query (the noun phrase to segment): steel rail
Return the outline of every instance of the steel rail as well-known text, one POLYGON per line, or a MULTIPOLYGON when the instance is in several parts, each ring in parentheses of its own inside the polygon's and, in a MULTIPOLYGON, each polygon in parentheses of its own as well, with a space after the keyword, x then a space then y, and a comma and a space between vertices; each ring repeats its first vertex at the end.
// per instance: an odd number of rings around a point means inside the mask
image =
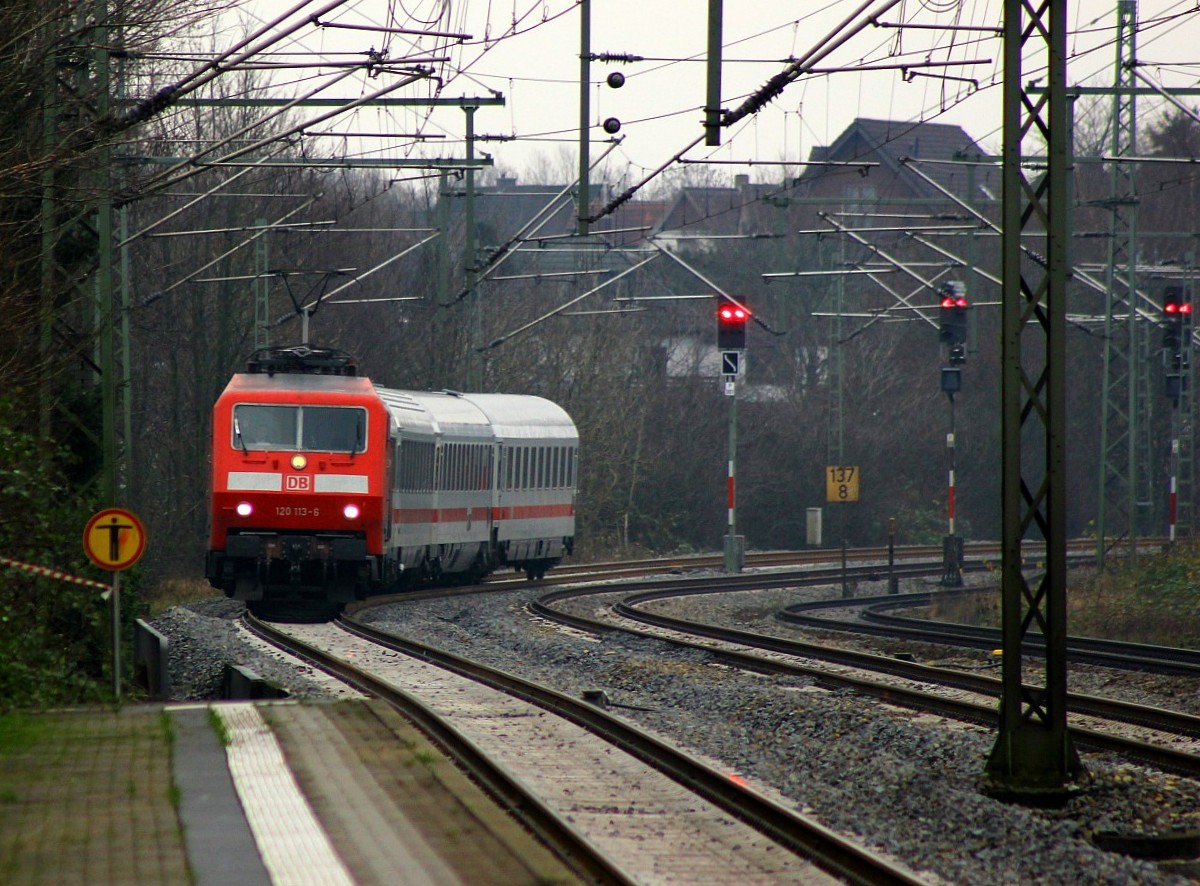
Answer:
MULTIPOLYGON (((660 628, 794 657, 814 659, 997 697, 1001 681, 964 671, 929 666, 898 659, 732 629, 647 612, 637 607, 658 600, 704 593, 717 593, 726 590, 747 590, 747 586, 729 588, 728 576, 707 579, 708 588, 698 582, 670 583, 671 589, 658 582, 654 589, 627 596, 611 608, 622 617, 660 628)), ((669 643, 706 652, 736 666, 761 673, 802 676, 824 685, 851 689, 894 703, 934 711, 975 722, 994 722, 997 716, 995 707, 943 697, 862 677, 832 673, 818 667, 785 662, 750 653, 717 648, 705 643, 650 635, 669 643)), ((1200 736, 1200 718, 1184 713, 1075 693, 1068 696, 1073 713, 1142 725, 1179 735, 1200 736)), ((1086 748, 1116 752, 1168 770, 1194 776, 1200 775, 1200 756, 1073 725, 1072 736, 1086 748)), ((625 586, 566 589, 552 592, 527 605, 538 616, 593 633, 621 632, 647 637, 644 631, 559 611, 552 604, 584 595, 625 593, 625 586)), ((829 605, 852 605, 854 600, 833 600, 829 605)), ((861 568, 858 577, 869 574, 870 568, 861 568)), ((812 576, 814 584, 829 580, 812 576)), ((759 576, 760 580, 778 576, 759 576)))
POLYGON ((247 613, 243 618, 244 625, 257 636, 320 669, 331 673, 364 693, 378 697, 416 725, 471 775, 498 804, 513 815, 577 874, 590 883, 635 886, 622 872, 596 853, 594 849, 538 798, 530 794, 500 766, 480 751, 472 742, 451 726, 432 709, 419 700, 371 674, 296 638, 284 631, 247 613))
MULTIPOLYGON (((850 600, 818 601, 791 605, 776 615, 781 621, 817 628, 910 639, 922 642, 945 643, 975 648, 994 649, 1001 643, 999 629, 892 615, 890 609, 926 606, 938 598, 949 599, 987 592, 988 589, 956 589, 936 592, 922 592, 900 595, 863 597, 850 600), (862 607, 861 620, 828 619, 803 613, 827 609, 844 609, 850 607, 862 607)), ((1200 651, 1099 638, 1069 636, 1067 642, 1068 659, 1074 663, 1085 663, 1121 669, 1200 677, 1200 651)), ((1027 654, 1036 654, 1041 646, 1032 642, 1022 647, 1027 654)))
POLYGON ((922 882, 900 867, 786 807, 740 784, 630 723, 609 714, 594 705, 525 679, 415 641, 384 632, 350 617, 343 617, 339 623, 352 633, 390 649, 418 657, 554 713, 604 738, 741 820, 799 856, 853 884, 916 884, 922 882))
MULTIPOLYGON (((558 564, 544 582, 560 584, 583 575, 612 578, 624 575, 675 574, 692 570, 724 569, 724 555, 689 554, 680 556, 643 558, 623 561, 604 561, 558 564)), ((747 552, 745 564, 749 568, 766 568, 835 563, 840 561, 843 555, 840 549, 823 548, 794 551, 747 552)), ((891 548, 878 546, 847 549, 846 558, 852 562, 872 561, 885 568, 890 552, 898 562, 941 558, 944 554, 942 545, 908 545, 891 548)), ((1000 544, 993 542, 971 542, 964 545, 964 554, 968 560, 986 563, 1000 555, 1000 544)), ((1068 550, 1094 558, 1095 539, 1077 539, 1069 543, 1068 550)), ((495 575, 486 580, 486 584, 518 584, 521 580, 495 575)), ((1166 540, 1158 538, 1143 538, 1138 547, 1147 548, 1164 544, 1166 540)), ((1030 548, 1030 557, 1036 556, 1037 546, 1030 548)))

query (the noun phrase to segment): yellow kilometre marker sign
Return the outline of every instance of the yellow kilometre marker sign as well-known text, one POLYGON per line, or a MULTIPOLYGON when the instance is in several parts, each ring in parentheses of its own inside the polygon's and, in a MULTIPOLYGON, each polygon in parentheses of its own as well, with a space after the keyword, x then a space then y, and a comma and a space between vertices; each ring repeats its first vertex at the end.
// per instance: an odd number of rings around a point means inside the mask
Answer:
POLYGON ((118 508, 107 508, 93 515, 86 526, 83 535, 83 544, 88 557, 100 568, 111 571, 122 571, 135 564, 143 554, 146 544, 146 532, 141 522, 132 512, 118 508))
POLYGON ((859 472, 857 466, 826 466, 826 487, 827 503, 850 503, 859 501, 859 472))

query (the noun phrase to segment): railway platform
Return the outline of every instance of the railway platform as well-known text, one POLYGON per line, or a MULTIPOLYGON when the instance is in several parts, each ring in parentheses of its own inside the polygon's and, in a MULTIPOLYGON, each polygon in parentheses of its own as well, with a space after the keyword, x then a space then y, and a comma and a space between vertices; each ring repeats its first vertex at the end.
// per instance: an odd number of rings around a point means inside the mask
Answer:
POLYGON ((10 884, 346 884, 573 883, 577 878, 398 714, 371 699, 323 703, 227 702, 150 705, 16 715, 0 720, 0 881, 10 884))

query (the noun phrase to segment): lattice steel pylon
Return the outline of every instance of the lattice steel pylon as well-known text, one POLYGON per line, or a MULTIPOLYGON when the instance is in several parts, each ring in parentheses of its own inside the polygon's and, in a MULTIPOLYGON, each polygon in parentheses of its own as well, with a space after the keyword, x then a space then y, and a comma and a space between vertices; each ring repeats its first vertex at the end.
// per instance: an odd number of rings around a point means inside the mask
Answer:
POLYGON ((1082 768, 1066 724, 1066 640, 1065 301, 1069 267, 1068 180, 1069 113, 1066 90, 1066 1, 1054 0, 1039 3, 1005 0, 1002 186, 1002 567, 1003 684, 998 737, 987 763, 987 787, 998 796, 1026 797, 1060 793, 1082 768), (1036 533, 1044 545, 1044 570, 1031 580, 1022 570, 1025 534, 1036 533), (1044 650, 1030 658, 1044 662, 1044 681, 1026 684, 1022 670, 1026 644, 1044 650), (1048 159, 1044 171, 1028 180, 1021 158, 1041 150, 1048 159), (1026 86, 1022 63, 1046 77, 1046 89, 1035 96, 1026 86))
MULTIPOLYGON (((1110 163, 1110 189, 1107 204, 1110 214, 1106 282, 1101 463, 1096 522, 1098 567, 1104 566, 1111 539, 1125 538, 1130 562, 1135 562, 1139 508, 1154 501, 1149 415, 1148 324, 1138 321, 1137 266, 1137 200, 1135 163, 1110 163)), ((1137 0, 1118 0, 1115 80, 1113 98, 1111 151, 1114 157, 1132 157, 1136 152, 1136 93, 1133 69, 1136 53, 1137 0)))
POLYGON ((42 88, 43 151, 47 161, 42 179, 41 236, 41 317, 39 391, 39 433, 48 440, 64 429, 82 436, 97 453, 98 471, 82 480, 107 503, 119 503, 127 488, 125 465, 130 422, 129 410, 128 311, 125 263, 114 255, 116 216, 113 199, 111 85, 115 78, 120 96, 122 72, 112 60, 122 58, 120 25, 111 19, 107 0, 77 6, 73 23, 59 32, 49 25, 40 37, 46 41, 42 88), (75 360, 83 365, 87 377, 82 389, 77 389, 79 373, 70 371, 75 360))

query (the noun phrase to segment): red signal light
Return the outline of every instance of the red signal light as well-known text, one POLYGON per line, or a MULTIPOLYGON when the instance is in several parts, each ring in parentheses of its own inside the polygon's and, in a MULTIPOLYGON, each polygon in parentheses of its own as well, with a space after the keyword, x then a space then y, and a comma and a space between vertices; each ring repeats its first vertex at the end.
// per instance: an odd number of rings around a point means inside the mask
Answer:
POLYGON ((751 312, 739 305, 726 301, 718 305, 717 316, 717 347, 722 350, 743 350, 746 346, 746 324, 751 312))
POLYGON ((964 296, 959 296, 947 295, 943 297, 940 306, 943 308, 966 308, 969 304, 968 299, 964 296))

